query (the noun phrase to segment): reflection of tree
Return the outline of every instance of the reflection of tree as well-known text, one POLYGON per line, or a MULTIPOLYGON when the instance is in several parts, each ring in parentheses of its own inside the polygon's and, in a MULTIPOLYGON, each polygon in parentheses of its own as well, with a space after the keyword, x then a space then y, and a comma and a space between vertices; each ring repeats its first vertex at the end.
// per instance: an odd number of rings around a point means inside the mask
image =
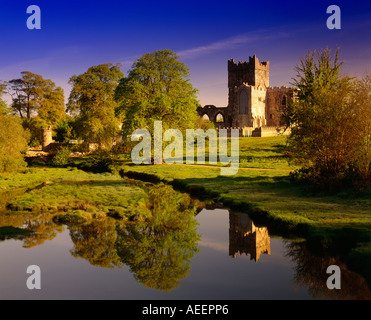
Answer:
POLYGON ((64 230, 65 226, 55 224, 52 220, 52 215, 48 214, 40 214, 36 216, 34 214, 27 217, 24 222, 24 225, 26 229, 34 231, 32 235, 25 237, 23 241, 24 241, 23 248, 31 248, 43 244, 47 240, 51 240, 56 237, 58 233, 60 233, 64 230))
POLYGON ((196 208, 189 207, 190 203, 190 197, 174 191, 171 187, 164 185, 157 185, 147 191, 150 201, 149 209, 150 213, 143 223, 132 224, 125 228, 118 228, 118 236, 116 244, 118 254, 124 263, 128 265, 133 273, 136 279, 147 287, 170 291, 180 284, 180 280, 187 276, 190 270, 190 261, 197 249, 197 242, 199 238, 197 232, 197 222, 195 218, 196 208))
POLYGON ((287 242, 286 245, 287 251, 286 255, 296 262, 294 279, 297 285, 307 287, 308 293, 315 298, 324 299, 357 299, 355 300, 371 299, 371 292, 365 279, 359 275, 349 270, 345 264, 337 257, 316 257, 310 254, 303 242, 298 243, 294 242, 287 242), (326 273, 327 267, 331 265, 336 265, 340 267, 341 271, 341 290, 331 290, 327 288, 326 282, 330 274, 326 273))
POLYGON ((71 251, 72 256, 77 257, 81 257, 89 261, 92 265, 109 268, 118 267, 123 266, 116 252, 115 246, 116 236, 116 231, 115 226, 117 222, 113 219, 106 219, 102 221, 93 221, 87 224, 70 226, 70 235, 75 247, 71 251))
POLYGON ((18 237, 18 238, 23 240, 23 248, 31 248, 43 244, 47 240, 52 240, 56 235, 64 230, 64 225, 57 225, 51 221, 52 217, 50 214, 12 214, 0 213, 0 226, 10 226, 30 230, 35 232, 31 234, 18 237))

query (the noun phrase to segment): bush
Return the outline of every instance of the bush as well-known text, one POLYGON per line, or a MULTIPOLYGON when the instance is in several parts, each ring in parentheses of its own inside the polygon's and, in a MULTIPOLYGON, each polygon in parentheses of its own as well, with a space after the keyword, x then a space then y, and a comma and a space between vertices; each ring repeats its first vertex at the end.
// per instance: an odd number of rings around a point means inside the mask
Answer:
POLYGON ((62 147, 56 154, 52 160, 52 165, 54 166, 61 167, 65 167, 69 165, 71 157, 70 156, 71 151, 70 148, 66 147, 62 147))

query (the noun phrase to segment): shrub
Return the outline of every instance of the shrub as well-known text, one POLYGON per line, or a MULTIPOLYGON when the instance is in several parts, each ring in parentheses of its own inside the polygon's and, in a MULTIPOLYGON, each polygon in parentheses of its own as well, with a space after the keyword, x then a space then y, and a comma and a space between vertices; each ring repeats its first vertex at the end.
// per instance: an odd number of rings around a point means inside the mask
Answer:
POLYGON ((70 161, 70 156, 71 150, 67 147, 62 147, 56 154, 52 160, 52 165, 54 166, 61 167, 65 167, 69 165, 70 161))

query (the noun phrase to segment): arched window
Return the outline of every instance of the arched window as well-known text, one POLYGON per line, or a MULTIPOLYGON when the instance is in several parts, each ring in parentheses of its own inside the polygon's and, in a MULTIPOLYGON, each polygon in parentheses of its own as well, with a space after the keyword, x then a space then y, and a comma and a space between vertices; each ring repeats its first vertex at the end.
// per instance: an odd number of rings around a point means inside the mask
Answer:
POLYGON ((218 123, 224 122, 224 116, 220 113, 219 112, 216 116, 216 122, 220 122, 218 123))
POLYGON ((205 113, 202 117, 203 120, 210 120, 208 115, 206 114, 205 113))
POLYGON ((248 114, 248 95, 246 91, 244 90, 243 89, 240 93, 239 98, 239 113, 242 114, 248 114))

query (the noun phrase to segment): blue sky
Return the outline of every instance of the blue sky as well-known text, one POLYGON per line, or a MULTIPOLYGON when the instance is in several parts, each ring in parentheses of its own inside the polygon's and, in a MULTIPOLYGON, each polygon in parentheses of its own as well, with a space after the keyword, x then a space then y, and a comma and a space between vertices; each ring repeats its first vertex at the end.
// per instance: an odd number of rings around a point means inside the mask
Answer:
POLYGON ((262 61, 270 60, 270 86, 289 85, 295 75, 293 68, 308 51, 328 47, 334 50, 340 46, 340 56, 344 63, 343 71, 355 76, 362 76, 367 72, 371 73, 371 1, 328 1, 248 1, 173 1, 123 1, 107 0, 103 1, 39 0, 28 1, 16 0, 0 0, 0 27, 2 31, 0 55, 0 80, 6 81, 20 76, 20 72, 26 70, 37 73, 63 87, 67 99, 70 88, 67 80, 73 75, 85 72, 90 66, 108 62, 122 63, 125 75, 135 60, 145 53, 167 48, 175 51, 190 69, 192 84, 199 89, 199 100, 202 105, 211 104, 227 106, 227 60, 233 58, 238 61, 247 59, 254 54, 262 61), (328 30, 325 22, 329 16, 326 12, 327 7, 334 4, 341 8, 341 30, 328 30), (41 30, 27 30, 27 7, 33 4, 41 8, 41 30))

